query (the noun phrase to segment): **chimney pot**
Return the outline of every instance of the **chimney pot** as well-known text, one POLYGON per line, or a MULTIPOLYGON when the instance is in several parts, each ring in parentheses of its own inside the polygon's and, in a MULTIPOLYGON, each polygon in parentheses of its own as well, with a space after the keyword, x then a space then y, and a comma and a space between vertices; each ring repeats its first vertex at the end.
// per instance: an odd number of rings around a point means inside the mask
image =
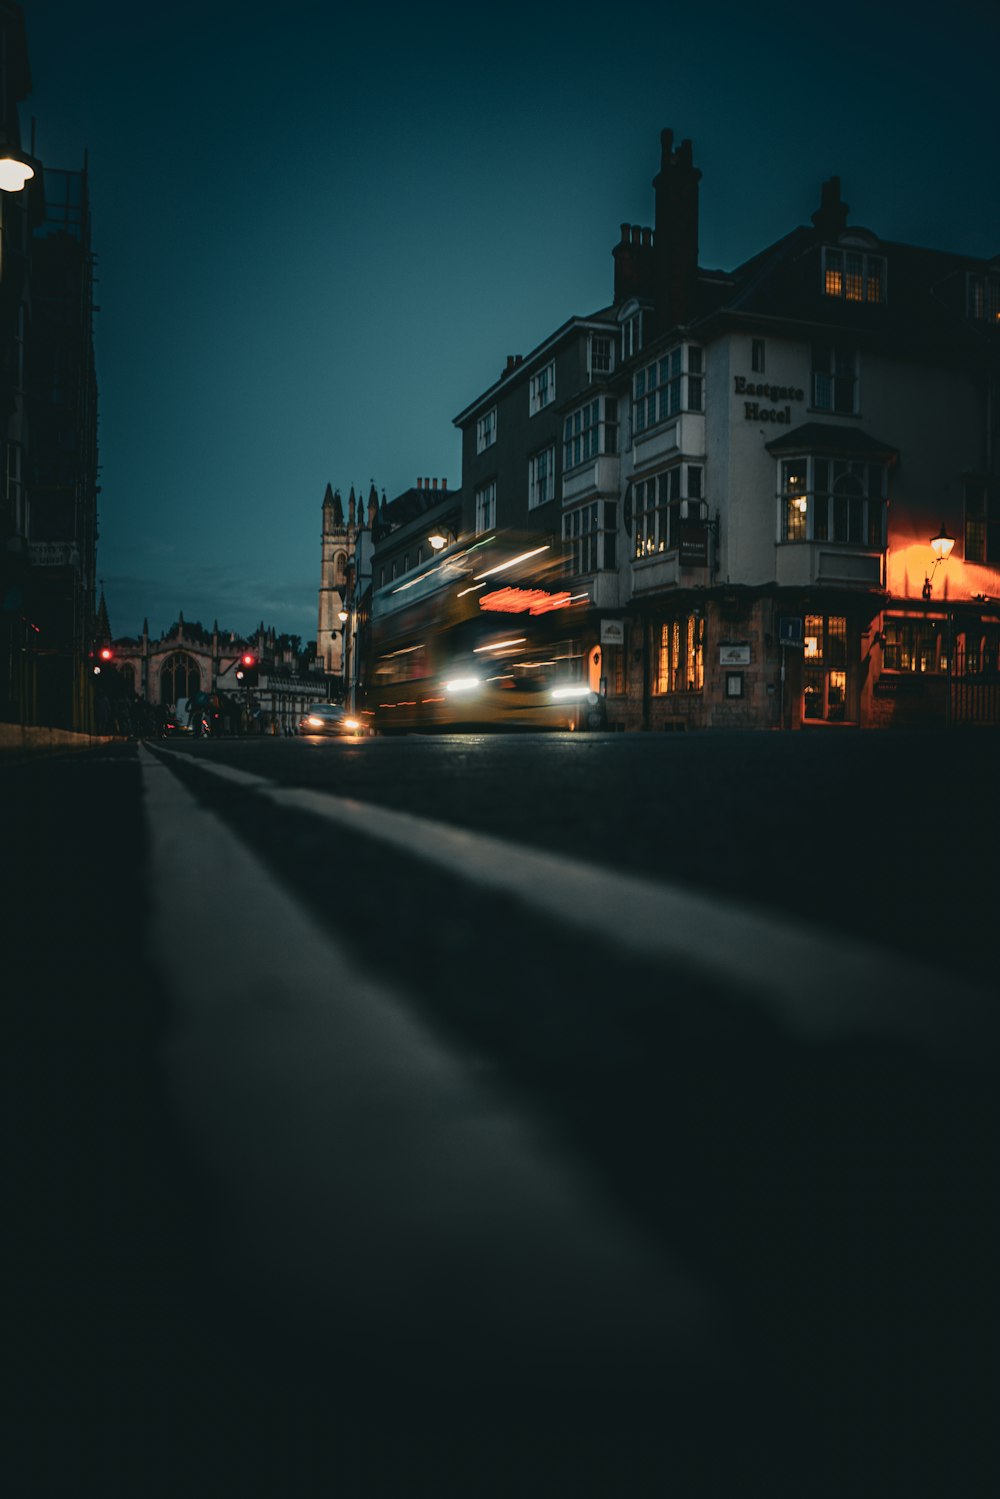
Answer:
POLYGON ((438 479, 435 477, 432 482, 432 486, 435 491, 438 489, 438 479))

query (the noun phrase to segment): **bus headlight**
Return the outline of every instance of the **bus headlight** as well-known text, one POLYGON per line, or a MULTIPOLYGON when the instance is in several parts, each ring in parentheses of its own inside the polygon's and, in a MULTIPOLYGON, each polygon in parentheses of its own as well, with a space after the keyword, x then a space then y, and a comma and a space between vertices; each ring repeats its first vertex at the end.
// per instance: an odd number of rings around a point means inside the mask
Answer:
POLYGON ((473 675, 468 675, 447 680, 443 683, 444 691, 451 693, 460 693, 474 690, 481 685, 480 678, 473 675))

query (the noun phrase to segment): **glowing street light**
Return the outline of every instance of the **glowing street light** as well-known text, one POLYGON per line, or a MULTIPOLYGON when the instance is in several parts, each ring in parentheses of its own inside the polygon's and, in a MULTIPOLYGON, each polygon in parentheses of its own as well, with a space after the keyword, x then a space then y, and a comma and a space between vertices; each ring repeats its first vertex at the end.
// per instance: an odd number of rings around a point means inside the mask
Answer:
POLYGON ((930 545, 935 555, 935 560, 931 568, 930 575, 926 574, 922 590, 922 598, 926 601, 931 598, 932 590, 932 580, 937 567, 943 561, 948 559, 955 545, 955 538, 948 533, 943 522, 938 531, 930 540, 930 545))
POLYGON ((0 190, 12 193, 22 191, 25 185, 35 174, 33 167, 17 153, 8 147, 0 145, 0 190))

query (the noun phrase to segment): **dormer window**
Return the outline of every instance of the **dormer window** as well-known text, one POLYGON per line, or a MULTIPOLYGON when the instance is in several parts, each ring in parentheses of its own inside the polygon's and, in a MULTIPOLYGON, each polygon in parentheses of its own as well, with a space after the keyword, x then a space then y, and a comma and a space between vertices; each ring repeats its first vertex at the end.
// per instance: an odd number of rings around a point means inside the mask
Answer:
POLYGON ((592 377, 610 374, 614 367, 614 347, 611 335, 592 334, 590 338, 590 373, 592 377))
POLYGON ((622 355, 623 361, 627 361, 641 349, 642 343, 641 313, 637 311, 623 321, 621 333, 622 341, 622 355))
POLYGON ((882 303, 886 302, 886 261, 884 256, 869 253, 854 249, 824 248, 822 254, 822 287, 824 295, 854 302, 882 303))

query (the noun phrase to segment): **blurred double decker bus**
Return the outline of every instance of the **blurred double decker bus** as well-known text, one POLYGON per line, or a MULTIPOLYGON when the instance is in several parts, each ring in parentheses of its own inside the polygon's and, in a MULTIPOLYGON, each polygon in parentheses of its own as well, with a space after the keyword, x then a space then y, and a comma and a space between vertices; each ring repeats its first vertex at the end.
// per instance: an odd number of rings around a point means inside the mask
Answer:
POLYGON ((582 642, 589 594, 570 591, 566 553, 556 538, 494 531, 453 545, 412 574, 377 589, 372 599, 370 667, 363 714, 377 733, 498 729, 573 730, 604 728, 606 721, 604 700, 589 678, 587 652, 582 642))

